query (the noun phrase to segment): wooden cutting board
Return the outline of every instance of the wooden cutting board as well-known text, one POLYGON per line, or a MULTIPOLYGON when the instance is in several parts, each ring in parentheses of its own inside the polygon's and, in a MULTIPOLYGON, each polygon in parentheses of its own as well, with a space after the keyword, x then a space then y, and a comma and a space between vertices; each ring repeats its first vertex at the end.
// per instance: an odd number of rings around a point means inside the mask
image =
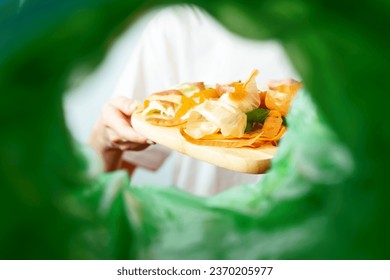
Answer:
POLYGON ((139 111, 133 114, 131 118, 131 122, 134 129, 143 136, 157 143, 184 154, 199 160, 205 161, 218 166, 240 172, 256 174, 263 174, 270 166, 270 162, 278 148, 271 145, 264 146, 257 148, 231 148, 204 146, 197 145, 187 142, 181 135, 178 127, 165 127, 153 125, 147 122, 139 111))

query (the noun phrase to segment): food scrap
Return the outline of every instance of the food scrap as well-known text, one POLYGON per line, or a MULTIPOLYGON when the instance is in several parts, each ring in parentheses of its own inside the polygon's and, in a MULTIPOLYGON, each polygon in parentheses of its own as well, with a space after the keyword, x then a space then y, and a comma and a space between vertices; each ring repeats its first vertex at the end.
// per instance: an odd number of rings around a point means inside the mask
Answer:
POLYGON ((147 121, 154 125, 169 127, 178 127, 185 140, 191 143, 199 145, 236 148, 241 147, 251 147, 255 148, 265 144, 276 145, 285 132, 287 127, 285 118, 288 113, 291 103, 303 83, 291 79, 289 80, 270 81, 265 90, 259 90, 255 79, 259 72, 256 68, 245 82, 238 81, 227 84, 216 84, 215 87, 205 85, 203 82, 181 84, 173 89, 152 94, 144 102, 142 113, 147 121))

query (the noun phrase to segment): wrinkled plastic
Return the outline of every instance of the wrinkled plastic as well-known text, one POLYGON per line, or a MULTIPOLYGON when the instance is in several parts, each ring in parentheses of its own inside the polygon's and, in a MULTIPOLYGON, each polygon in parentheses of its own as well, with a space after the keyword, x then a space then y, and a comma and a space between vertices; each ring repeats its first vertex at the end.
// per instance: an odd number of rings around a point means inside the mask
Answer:
MULTIPOLYGON (((389 210, 389 194, 386 157, 389 153, 389 123, 387 119, 386 64, 389 59, 387 37, 379 32, 387 25, 388 5, 363 1, 356 5, 338 3, 337 10, 321 1, 301 1, 296 4, 279 1, 195 1, 228 27, 241 34, 256 39, 275 37, 282 42, 304 82, 307 93, 299 95, 288 118, 289 129, 272 164, 271 170, 258 185, 240 186, 208 199, 193 196, 175 189, 163 189, 156 186, 134 187, 125 173, 97 174, 91 164, 75 145, 65 126, 62 109, 62 95, 68 84, 73 70, 91 68, 100 61, 109 42, 129 15, 148 7, 148 1, 71 0, 62 2, 29 0, 21 10, 12 1, 4 3, 0 16, 0 89, 2 101, 0 105, 1 129, 0 259, 130 259, 135 258, 166 259, 243 259, 247 258, 298 259, 389 259, 390 253, 388 216, 389 210)), ((158 3, 176 3, 180 1, 161 1, 158 3)))

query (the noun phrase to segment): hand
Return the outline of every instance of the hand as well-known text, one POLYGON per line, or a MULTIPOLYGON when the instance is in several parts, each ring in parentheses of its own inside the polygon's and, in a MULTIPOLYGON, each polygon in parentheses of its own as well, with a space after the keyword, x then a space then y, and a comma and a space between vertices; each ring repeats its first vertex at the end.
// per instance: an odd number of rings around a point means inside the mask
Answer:
POLYGON ((115 148, 123 151, 128 150, 144 150, 148 145, 154 143, 152 142, 136 132, 132 127, 130 121, 132 113, 134 112, 137 106, 136 102, 133 101, 124 97, 117 97, 108 102, 104 107, 102 111, 101 118, 102 125, 104 128, 103 132, 107 148, 115 148))
POLYGON ((123 151, 130 150, 142 150, 154 143, 136 132, 132 127, 130 121, 132 115, 136 108, 136 103, 133 101, 124 97, 118 97, 111 100, 105 105, 97 122, 93 130, 89 143, 93 147, 103 156, 105 162, 106 170, 112 170, 116 169, 123 151))

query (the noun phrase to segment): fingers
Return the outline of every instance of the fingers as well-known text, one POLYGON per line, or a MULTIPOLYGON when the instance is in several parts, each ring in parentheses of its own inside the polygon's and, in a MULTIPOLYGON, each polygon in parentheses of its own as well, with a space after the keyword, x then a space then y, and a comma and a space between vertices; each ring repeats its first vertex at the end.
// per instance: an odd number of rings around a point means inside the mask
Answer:
POLYGON ((123 150, 137 150, 135 151, 143 150, 151 144, 155 144, 154 142, 149 140, 138 133, 132 128, 130 121, 131 116, 137 107, 137 103, 124 97, 118 97, 109 101, 102 110, 101 118, 105 133, 105 141, 108 145, 108 147, 123 150))
POLYGON ((116 108, 122 113, 127 116, 129 116, 134 112, 137 107, 137 103, 134 101, 129 99, 122 96, 121 96, 111 99, 108 104, 109 104, 116 108))
POLYGON ((138 133, 131 127, 129 119, 124 115, 117 108, 110 104, 107 104, 103 110, 103 124, 108 128, 109 128, 107 132, 109 137, 109 141, 115 142, 119 141, 123 139, 131 142, 143 144, 147 144, 147 139, 138 133), (116 133, 112 133, 111 131, 112 130, 116 133))

